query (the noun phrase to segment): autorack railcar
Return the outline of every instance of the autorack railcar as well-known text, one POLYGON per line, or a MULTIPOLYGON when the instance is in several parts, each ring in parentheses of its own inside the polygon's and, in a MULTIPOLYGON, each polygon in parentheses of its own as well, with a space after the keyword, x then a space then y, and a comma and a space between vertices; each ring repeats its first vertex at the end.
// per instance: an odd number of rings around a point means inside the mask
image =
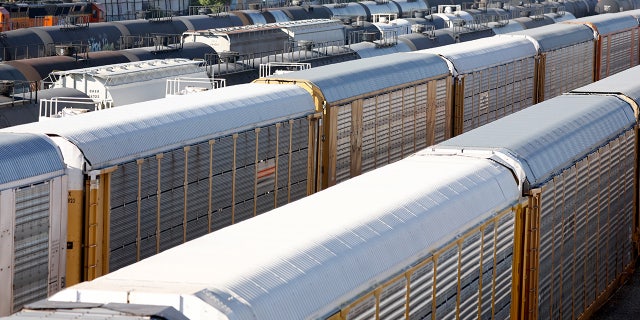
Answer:
POLYGON ((87 312, 96 307, 131 308, 153 305, 192 319, 317 319, 340 320, 364 318, 437 319, 447 318, 520 319, 587 319, 631 272, 638 255, 638 108, 640 104, 639 66, 545 101, 415 153, 410 156, 254 218, 204 236, 94 280, 65 289, 40 304, 15 316, 87 312))
MULTIPOLYGON (((406 157, 427 146, 458 134, 453 127, 465 111, 457 109, 461 98, 488 102, 502 94, 500 90, 519 88, 520 84, 512 85, 508 82, 489 85, 490 76, 483 84, 496 90, 477 91, 474 97, 459 97, 453 84, 466 74, 453 74, 444 58, 434 53, 416 52, 353 61, 317 68, 313 75, 300 71, 258 80, 262 82, 278 82, 280 78, 291 84, 263 85, 256 84, 226 88, 219 91, 156 100, 118 111, 114 109, 95 115, 86 114, 64 119, 60 122, 34 124, 6 129, 1 132, 32 132, 48 134, 65 156, 68 179, 65 192, 69 192, 67 241, 71 243, 66 250, 66 284, 92 279, 198 236, 277 207, 383 165, 406 157), (225 119, 215 106, 248 110, 225 119), (240 133, 224 127, 240 119, 246 126, 240 133), (271 118, 266 130, 254 117, 271 118), (285 108, 304 107, 303 116, 285 108), (248 111, 261 106, 270 115, 248 111), (264 141, 283 147, 261 147, 264 141), (223 124, 204 123, 210 118, 223 124), (282 99, 299 99, 288 103, 282 99)), ((530 50, 503 66, 492 64, 490 59, 480 59, 482 54, 470 52, 465 54, 476 57, 477 67, 460 65, 460 70, 501 74, 501 68, 508 69, 513 61, 529 61, 541 51, 530 50)), ((587 28, 581 24, 548 27, 549 35, 535 34, 540 39, 552 39, 551 44, 557 44, 559 36, 587 28)), ((496 44, 511 41, 531 47, 528 36, 495 37, 496 44)), ((534 88, 546 85, 538 63, 534 70, 527 71, 534 76, 534 88)), ((473 117, 488 117, 490 109, 480 106, 473 117)), ((511 83, 530 83, 532 79, 525 77, 511 83)), ((573 59, 596 62, 581 55, 573 59)), ((628 47, 638 45, 629 38, 628 47)))

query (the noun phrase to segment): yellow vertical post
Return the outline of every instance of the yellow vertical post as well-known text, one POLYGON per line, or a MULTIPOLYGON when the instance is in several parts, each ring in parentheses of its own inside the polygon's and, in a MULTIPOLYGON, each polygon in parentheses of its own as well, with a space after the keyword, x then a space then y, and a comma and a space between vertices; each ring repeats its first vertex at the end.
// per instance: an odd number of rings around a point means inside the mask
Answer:
POLYGON ((109 204, 108 185, 110 182, 110 173, 95 172, 90 173, 90 179, 86 182, 87 188, 89 191, 87 195, 87 214, 85 244, 85 280, 91 280, 108 272, 108 250, 109 214, 108 216, 109 204))
POLYGON ((350 153, 350 177, 358 176, 361 172, 362 152, 362 128, 363 106, 362 98, 351 102, 351 127, 350 146, 351 144, 350 153))
POLYGON ((97 230, 98 226, 97 217, 97 184, 96 177, 93 176, 86 182, 87 186, 87 223, 86 227, 87 231, 85 243, 85 248, 86 252, 85 257, 85 271, 84 280, 90 280, 96 278, 97 272, 96 270, 97 266, 97 230))
POLYGON ((524 280, 522 289, 523 307, 521 314, 521 319, 537 319, 538 311, 538 291, 539 247, 540 207, 541 191, 539 188, 531 191, 528 203, 524 213, 526 218, 524 228, 524 238, 523 251, 525 255, 523 259, 524 265, 522 276, 524 280))
POLYGON ((83 230, 85 221, 84 210, 85 205, 84 198, 84 192, 82 189, 68 190, 68 210, 66 264, 66 286, 74 285, 84 280, 83 255, 82 245, 84 236, 83 230))
POLYGON ((514 237, 513 262, 512 272, 511 317, 513 319, 526 319, 525 316, 526 304, 527 298, 526 291, 528 287, 527 283, 529 274, 526 271, 528 267, 527 258, 525 251, 527 244, 528 220, 530 217, 526 211, 515 208, 514 237))
POLYGON ((534 73, 534 78, 535 82, 534 89, 534 103, 539 103, 544 101, 545 93, 546 65, 545 67, 546 61, 546 54, 542 53, 537 57, 536 61, 536 65, 534 73))
MULTIPOLYGON (((454 120, 452 124, 451 131, 447 132, 449 136, 456 136, 464 132, 464 114, 465 80, 464 76, 459 76, 457 80, 455 81, 452 95, 453 95, 452 103, 453 109, 453 114, 454 120)), ((445 140, 450 137, 445 136, 445 140)))
POLYGON ((337 147, 337 118, 338 112, 337 108, 328 108, 326 117, 327 121, 324 122, 325 130, 325 143, 326 147, 324 147, 325 151, 323 156, 325 164, 323 168, 324 172, 323 177, 323 189, 332 186, 336 184, 336 165, 337 157, 336 159, 337 147))

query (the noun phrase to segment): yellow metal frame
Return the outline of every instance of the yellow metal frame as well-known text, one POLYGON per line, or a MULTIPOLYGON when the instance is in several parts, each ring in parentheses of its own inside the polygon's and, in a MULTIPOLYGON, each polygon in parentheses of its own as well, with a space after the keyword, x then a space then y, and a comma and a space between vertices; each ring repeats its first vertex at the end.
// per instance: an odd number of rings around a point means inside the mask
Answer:
POLYGON ((110 189, 111 173, 118 168, 114 166, 89 175, 85 181, 85 190, 89 190, 85 194, 85 212, 87 213, 84 224, 85 233, 84 234, 84 265, 83 280, 91 280, 96 278, 109 272, 109 235, 110 225, 109 221, 110 211, 110 189))
MULTIPOLYGON (((407 270, 402 272, 383 282, 353 300, 346 303, 341 307, 339 311, 329 316, 326 320, 346 320, 350 310, 357 306, 365 300, 375 297, 376 305, 376 320, 380 320, 379 311, 379 295, 385 288, 404 278, 406 283, 405 296, 405 319, 409 319, 410 305, 409 297, 411 284, 410 280, 413 273, 422 268, 429 263, 433 263, 432 298, 432 319, 437 320, 436 309, 436 292, 438 266, 437 262, 439 256, 453 247, 458 246, 457 287, 457 302, 458 308, 455 315, 459 317, 460 294, 461 250, 462 244, 466 238, 479 232, 482 232, 482 244, 481 248, 484 248, 484 229, 491 224, 495 224, 493 237, 494 273, 493 277, 495 280, 496 247, 497 243, 496 239, 498 230, 498 222, 506 215, 513 212, 514 216, 514 233, 521 232, 516 237, 522 237, 523 241, 526 234, 522 229, 515 228, 519 220, 523 220, 522 213, 530 205, 524 201, 503 211, 479 225, 467 231, 461 236, 435 251, 432 255, 423 259, 407 270)), ((513 319, 520 319, 516 315, 520 313, 517 307, 516 303, 512 303, 512 309, 511 314, 513 319)), ((516 263, 516 245, 514 245, 514 266, 516 263)), ((480 293, 478 304, 480 307, 482 302, 480 293)), ((481 281, 478 289, 481 293, 482 287, 481 281)), ((522 248, 523 243, 521 242, 519 248, 522 248)), ((522 293, 522 290, 518 290, 518 294, 522 293)), ((517 274, 514 267, 514 275, 517 274)), ((494 310, 491 315, 495 316, 494 310)), ((518 272, 523 272, 521 268, 518 272)))

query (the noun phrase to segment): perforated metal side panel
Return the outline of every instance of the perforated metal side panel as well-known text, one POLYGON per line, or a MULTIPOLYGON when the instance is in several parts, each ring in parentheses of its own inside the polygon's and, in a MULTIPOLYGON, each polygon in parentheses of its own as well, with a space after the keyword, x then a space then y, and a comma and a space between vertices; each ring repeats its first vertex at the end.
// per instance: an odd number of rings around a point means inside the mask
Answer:
POLYGON ((601 39, 601 48, 602 52, 601 59, 600 79, 601 79, 632 67, 638 65, 639 54, 638 49, 638 44, 640 40, 638 29, 633 29, 613 34, 603 35, 601 39))
POLYGON ((632 129, 555 177, 542 188, 540 228, 539 318, 578 318, 603 293, 610 284, 621 276, 623 269, 631 263, 632 246, 633 188, 635 172, 634 165, 634 135, 632 129))
POLYGON ((511 303, 513 245, 515 215, 512 210, 487 222, 450 243, 413 267, 405 274, 378 287, 378 293, 369 294, 350 306, 347 313, 347 319, 373 319, 377 313, 380 319, 403 319, 408 314, 408 319, 468 319, 472 318, 493 319, 506 319, 510 317, 511 303))
MULTIPOLYGON (((432 144, 445 140, 447 136, 447 120, 450 115, 446 115, 447 107, 447 79, 431 80, 432 86, 427 83, 416 84, 392 91, 379 93, 373 96, 362 99, 362 123, 361 174, 401 159, 432 144), (430 87, 436 88, 430 93, 430 87)), ((343 105, 338 106, 337 126, 338 130, 336 158, 336 182, 344 181, 352 177, 352 151, 357 149, 351 143, 356 140, 351 136, 359 134, 353 131, 353 123, 357 120, 352 113, 352 107, 351 102, 343 105)))
POLYGON ((464 75, 463 133, 528 107, 534 104, 533 90, 534 86, 534 68, 535 62, 533 58, 514 61, 506 64, 480 70, 464 75))
POLYGON ((567 92, 593 82, 593 61, 590 59, 576 59, 576 57, 593 57, 594 53, 594 46, 592 42, 585 42, 551 51, 546 53, 544 96, 544 100, 548 100, 565 92, 567 92))
POLYGON ((111 186, 110 243, 109 271, 115 270, 144 258, 202 235, 249 218, 305 196, 307 191, 307 171, 309 135, 309 120, 302 118, 254 130, 238 133, 236 138, 232 135, 173 150, 158 156, 154 156, 121 165, 112 175, 111 186), (138 211, 140 216, 140 242, 138 245, 138 211))
POLYGON ((13 312, 17 311, 25 304, 39 300, 47 297, 49 274, 49 223, 50 185, 45 183, 16 190, 16 209, 14 243, 15 248, 14 257, 15 261, 14 268, 13 295, 13 312))

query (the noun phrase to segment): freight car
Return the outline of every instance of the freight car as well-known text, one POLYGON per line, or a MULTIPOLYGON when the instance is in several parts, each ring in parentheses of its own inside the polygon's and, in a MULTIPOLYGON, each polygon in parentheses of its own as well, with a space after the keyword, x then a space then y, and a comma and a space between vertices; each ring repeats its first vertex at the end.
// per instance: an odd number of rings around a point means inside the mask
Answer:
POLYGON ((173 59, 177 58, 194 59, 203 59, 207 56, 216 53, 211 46, 201 43, 194 43, 174 44, 170 43, 166 45, 157 45, 140 48, 111 51, 103 51, 82 53, 73 51, 74 47, 67 47, 63 49, 71 49, 60 55, 47 57, 7 61, 0 64, 0 79, 9 80, 39 82, 38 87, 42 87, 42 80, 46 79, 53 72, 84 68, 88 68, 121 63, 134 62, 156 59, 173 59))
POLYGON ((208 79, 206 64, 201 60, 179 59, 154 59, 150 60, 110 65, 102 67, 69 70, 53 72, 50 76, 52 88, 72 88, 86 93, 98 104, 102 104, 102 108, 109 107, 115 107, 143 101, 164 98, 166 94, 166 82, 177 77, 208 79))
POLYGON ((27 3, 14 3, 3 3, 0 7, 0 32, 4 32, 24 28, 61 25, 82 24, 101 22, 105 21, 104 5, 94 2, 27 3))
MULTIPOLYGON (((399 23, 411 29, 414 33, 395 37, 382 37, 377 28, 367 27, 366 23, 354 24, 347 32, 372 35, 367 41, 342 46, 330 45, 334 42, 341 43, 340 35, 333 35, 329 43, 317 43, 308 39, 310 31, 323 30, 312 25, 292 24, 287 30, 294 33, 294 40, 287 39, 294 50, 265 56, 254 54, 243 54, 231 55, 225 51, 218 53, 209 46, 199 42, 188 41, 180 44, 174 43, 178 39, 171 37, 163 38, 162 44, 149 47, 116 51, 106 51, 78 53, 76 47, 60 47, 61 56, 26 59, 3 62, 0 74, 0 79, 19 81, 31 81, 36 83, 36 87, 49 88, 50 82, 49 75, 53 72, 92 68, 103 65, 162 58, 182 57, 194 59, 203 58, 209 63, 209 75, 218 77, 228 85, 252 82, 261 75, 261 66, 286 63, 290 65, 303 61, 313 67, 398 52, 407 52, 430 48, 492 36, 495 30, 502 29, 509 24, 509 19, 491 28, 480 26, 426 30, 415 27, 424 25, 426 19, 410 19, 399 23), (298 37, 302 41, 295 41, 298 37), (296 31, 297 27, 301 32, 296 31)), ((5 122, 1 127, 25 123, 28 115, 33 115, 30 122, 38 120, 38 104, 27 107, 31 110, 26 117, 20 117, 18 123, 5 122)), ((249 32, 258 33, 263 36, 260 28, 247 28, 249 32)), ((330 29, 339 26, 333 22, 326 25, 330 29)), ((384 24, 397 24, 396 20, 391 20, 384 24)), ((204 42, 211 42, 216 38, 206 38, 204 42)), ((535 18, 517 18, 520 22, 525 19, 535 20, 535 18)), ((209 37, 210 31, 193 34, 204 34, 209 37)), ((322 24, 331 20, 317 20, 322 24)), ((159 86, 156 91, 165 91, 159 86)), ((134 102, 143 100, 141 95, 137 101, 130 100, 134 102)), ((234 34, 243 29, 238 27, 234 34)), ((245 35, 244 39, 254 39, 245 35)), ((322 36, 312 36, 313 40, 322 36)), ((123 104, 115 102, 116 106, 123 104)))
MULTIPOLYGON (((326 115, 323 125, 323 148, 326 152, 321 180, 324 187, 330 186, 366 171, 394 161, 421 148, 467 131, 557 95, 557 88, 570 89, 593 82, 596 74, 594 31, 585 25, 561 23, 524 31, 421 51, 442 57, 431 64, 404 66, 411 59, 402 59, 400 54, 391 55, 384 59, 368 59, 360 64, 352 61, 350 67, 338 64, 258 79, 257 83, 296 84, 306 89, 313 95, 317 110, 326 115), (429 101, 426 113, 413 109, 422 105, 423 101, 429 101), (425 116, 426 126, 418 122, 413 112, 425 116), (578 56, 594 57, 592 59, 571 59, 578 56), (434 72, 444 67, 450 72, 434 72), (423 74, 426 65, 432 72, 423 74), (401 141, 412 141, 408 145, 401 141), (415 130, 425 127, 429 130, 415 130)), ((632 24, 622 24, 609 34, 627 35, 623 46, 633 51, 637 46, 638 21, 625 14, 617 14, 622 20, 614 19, 616 25, 623 20, 632 24)), ((623 64, 628 68, 637 65, 632 58, 607 56, 613 64, 623 64)))
MULTIPOLYGON (((423 51, 362 59, 261 79, 256 83, 162 99, 66 118, 3 129, 2 132, 47 134, 61 149, 68 168, 68 183, 65 187, 69 197, 66 240, 54 238, 67 258, 65 267, 57 269, 68 284, 92 279, 209 232, 262 213, 371 170, 406 157, 428 146, 534 104, 539 90, 555 79, 535 70, 550 70, 542 63, 557 61, 558 52, 580 53, 572 60, 596 62, 594 33, 583 39, 585 25, 555 24, 534 35, 497 36, 442 55, 423 51), (591 47, 591 58, 585 59, 581 50, 571 50, 576 47, 591 47), (570 40, 564 47, 558 44, 564 36, 570 40), (302 108, 295 112, 287 108, 302 108)), ((637 38, 614 37, 631 48, 638 45, 637 38)), ((4 312, 13 311, 11 301, 1 301, 4 312)), ((567 66, 567 70, 556 67, 557 72, 584 72, 567 66)), ((633 32, 626 27, 616 32, 627 35, 633 32)), ((596 73, 589 73, 585 83, 591 82, 596 73)), ((544 100, 553 95, 545 90, 544 100)), ((15 217, 13 210, 5 215, 15 217)), ((53 209, 49 214, 60 215, 53 209)))
POLYGON ((587 319, 629 274, 638 256, 638 119, 640 66, 546 101, 423 150, 394 163, 249 220, 209 234, 96 279, 66 289, 12 317, 46 316, 55 318, 72 315, 109 313, 122 315, 163 314, 169 319, 424 319, 472 318, 493 319, 587 319))

